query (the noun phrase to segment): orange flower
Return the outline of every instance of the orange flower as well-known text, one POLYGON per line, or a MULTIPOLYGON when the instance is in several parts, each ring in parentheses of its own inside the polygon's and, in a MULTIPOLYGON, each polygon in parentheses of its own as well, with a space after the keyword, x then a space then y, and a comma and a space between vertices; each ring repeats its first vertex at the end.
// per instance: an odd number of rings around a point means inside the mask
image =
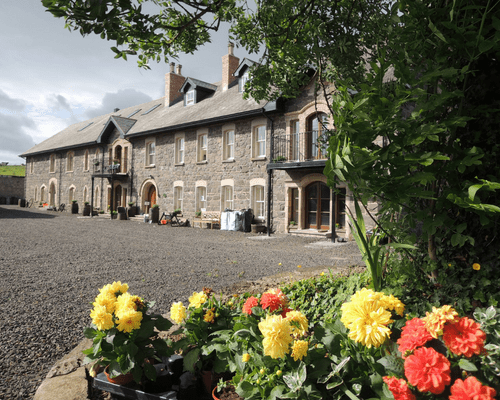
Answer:
POLYGON ((421 347, 415 350, 414 353, 406 358, 404 365, 405 374, 410 384, 417 387, 420 392, 430 392, 434 394, 441 394, 444 390, 446 385, 450 384, 451 380, 450 373, 450 363, 447 358, 432 348, 421 347))
POLYGON ((492 388, 488 386, 483 386, 475 377, 471 376, 463 380, 457 379, 451 387, 451 394, 449 398, 451 400, 492 400, 496 397, 496 391, 492 388))
POLYGON ((387 385, 389 389, 393 395, 395 400, 416 400, 416 396, 412 393, 408 386, 406 381, 403 379, 398 379, 395 377, 384 376, 383 380, 387 385))
POLYGON ((259 301, 256 297, 252 296, 248 298, 243 306, 242 311, 244 313, 250 315, 252 314, 252 308, 258 306, 259 301))
POLYGON ((474 270, 479 271, 481 267, 479 263, 474 263, 472 267, 473 267, 474 270))
POLYGON ((484 347, 484 343, 486 339, 486 334, 480 329, 480 325, 473 320, 463 316, 459 321, 453 324, 447 324, 444 328, 443 340, 452 353, 459 355, 464 355, 467 357, 471 357, 475 354, 479 355, 482 351, 484 347))
POLYGON ((288 304, 288 300, 279 288, 277 289, 272 289, 269 291, 262 294, 261 301, 261 305, 263 309, 269 308, 271 312, 284 307, 288 304))
POLYGON ((432 337, 425 327, 425 323, 421 319, 417 318, 413 318, 412 320, 407 321, 405 326, 402 329, 401 337, 396 341, 399 345, 399 350, 402 354, 402 358, 405 359, 407 352, 412 352, 417 348, 424 345, 428 341, 432 340, 432 337))

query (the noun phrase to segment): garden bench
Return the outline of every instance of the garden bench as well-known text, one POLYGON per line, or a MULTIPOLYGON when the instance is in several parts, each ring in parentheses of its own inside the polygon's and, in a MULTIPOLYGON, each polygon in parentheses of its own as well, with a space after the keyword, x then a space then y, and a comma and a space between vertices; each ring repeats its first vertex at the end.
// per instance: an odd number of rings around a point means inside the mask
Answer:
POLYGON ((217 224, 220 228, 220 224, 221 212, 219 211, 202 211, 201 214, 200 218, 195 218, 193 221, 193 227, 195 227, 197 223, 198 224, 203 228, 203 224, 210 224, 212 230, 213 226, 217 224))

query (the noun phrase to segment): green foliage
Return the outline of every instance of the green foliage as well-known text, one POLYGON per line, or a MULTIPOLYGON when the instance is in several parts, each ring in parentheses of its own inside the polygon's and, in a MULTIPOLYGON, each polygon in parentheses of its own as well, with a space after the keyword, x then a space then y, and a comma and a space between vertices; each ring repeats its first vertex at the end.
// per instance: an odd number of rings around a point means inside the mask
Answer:
POLYGON ((290 301, 290 307, 301 311, 307 317, 311 324, 315 324, 321 321, 332 321, 340 315, 340 307, 346 301, 358 290, 368 285, 370 278, 369 273, 353 274, 349 276, 343 276, 333 275, 331 270, 329 274, 308 279, 297 281, 282 288, 283 294, 284 292, 290 301))
POLYGON ((26 174, 26 167, 23 165, 9 165, 5 166, 0 166, 0 175, 13 176, 25 176, 26 174))
POLYGON ((476 309, 474 313, 474 317, 477 322, 481 324, 481 329, 487 334, 486 347, 485 345, 486 354, 482 355, 481 371, 490 382, 495 383, 491 386, 500 387, 500 308, 491 306, 486 309, 476 309))

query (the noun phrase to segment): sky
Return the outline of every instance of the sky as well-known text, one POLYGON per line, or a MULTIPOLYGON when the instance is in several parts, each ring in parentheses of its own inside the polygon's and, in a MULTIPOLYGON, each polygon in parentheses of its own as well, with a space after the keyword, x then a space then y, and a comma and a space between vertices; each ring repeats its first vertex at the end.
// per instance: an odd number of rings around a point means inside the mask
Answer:
MULTIPOLYGON (((18 155, 74 123, 111 112, 116 108, 123 108, 164 97, 164 76, 169 70, 169 64, 150 62, 151 70, 139 69, 135 57, 128 57, 128 61, 114 58, 114 53, 109 49, 117 44, 94 35, 83 37, 76 31, 71 32, 64 28, 64 20, 46 12, 40 0, 0 0, 0 162, 5 161, 12 165, 26 163, 18 155)), ((192 77, 211 83, 220 81, 222 72, 222 56, 227 54, 228 25, 212 37, 212 43, 205 46, 193 55, 180 55, 179 60, 169 60, 182 65, 182 75, 192 77)), ((244 49, 236 48, 234 54, 242 60, 245 56, 258 61, 256 54, 249 56, 244 49)))

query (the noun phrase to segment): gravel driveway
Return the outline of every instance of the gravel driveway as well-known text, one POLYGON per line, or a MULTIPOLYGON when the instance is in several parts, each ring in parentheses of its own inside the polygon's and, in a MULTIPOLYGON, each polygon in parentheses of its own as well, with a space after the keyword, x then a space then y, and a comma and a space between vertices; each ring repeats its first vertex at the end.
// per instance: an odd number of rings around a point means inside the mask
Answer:
POLYGON ((237 283, 282 273, 300 278, 310 273, 329 268, 341 269, 363 264, 355 243, 332 244, 323 239, 282 235, 268 237, 249 233, 152 225, 141 222, 110 220, 101 216, 90 219, 63 213, 1 205, 0 210, 0 302, 0 399, 32 398, 37 388, 53 364, 77 345, 83 338, 82 329, 90 323, 89 311, 99 288, 108 283, 120 280, 129 284, 130 292, 151 301, 156 301, 155 312, 167 313, 173 301, 186 301, 193 291, 200 291, 204 285, 217 291, 237 283))

